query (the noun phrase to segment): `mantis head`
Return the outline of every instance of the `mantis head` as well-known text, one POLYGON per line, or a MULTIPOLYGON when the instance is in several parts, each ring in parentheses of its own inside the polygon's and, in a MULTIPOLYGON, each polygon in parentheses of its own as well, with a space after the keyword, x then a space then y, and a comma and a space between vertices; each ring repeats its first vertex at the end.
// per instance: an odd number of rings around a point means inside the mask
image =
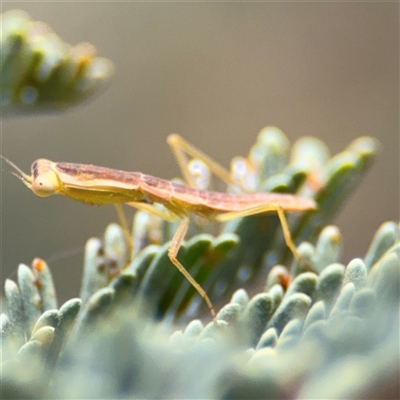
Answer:
POLYGON ((32 165, 31 170, 32 174, 28 175, 24 172, 12 162, 0 154, 1 158, 15 170, 10 172, 20 180, 39 197, 46 197, 60 192, 61 186, 56 173, 52 167, 54 163, 45 159, 37 159, 32 165))

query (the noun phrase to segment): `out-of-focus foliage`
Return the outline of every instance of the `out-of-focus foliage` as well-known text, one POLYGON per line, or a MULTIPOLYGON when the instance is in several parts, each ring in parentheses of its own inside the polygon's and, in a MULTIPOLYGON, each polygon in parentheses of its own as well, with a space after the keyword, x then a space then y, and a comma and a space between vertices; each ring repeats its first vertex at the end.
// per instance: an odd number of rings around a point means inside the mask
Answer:
MULTIPOLYGON (((57 309, 55 304, 54 289, 48 267, 42 260, 35 260, 30 268, 22 264, 18 271, 18 284, 7 279, 5 287, 8 310, 1 318, 2 348, 3 398, 222 398, 226 399, 359 398, 397 398, 399 369, 399 225, 388 221, 379 228, 364 259, 354 259, 345 267, 335 255, 319 274, 304 272, 297 275, 286 289, 282 284, 282 276, 291 274, 281 266, 274 267, 267 277, 264 290, 251 297, 243 288, 236 291, 218 314, 218 328, 212 322, 205 327, 200 320, 193 320, 182 330, 174 331, 164 323, 155 323, 144 305, 130 295, 135 279, 132 274, 122 274, 109 285, 96 291, 83 303, 78 299, 72 299, 57 309)), ((319 237, 314 255, 331 253, 332 244, 341 245, 337 229, 327 226, 319 237)), ((115 226, 108 229, 109 237, 115 226)))
POLYGON ((24 12, 20 10, 13 10, 1 14, 1 56, 0 60, 1 78, 1 107, 3 116, 18 114, 19 115, 62 110, 80 102, 99 90, 109 79, 113 72, 113 65, 109 59, 96 57, 96 49, 90 43, 81 43, 75 46, 71 46, 54 33, 48 25, 42 22, 34 21, 24 12))

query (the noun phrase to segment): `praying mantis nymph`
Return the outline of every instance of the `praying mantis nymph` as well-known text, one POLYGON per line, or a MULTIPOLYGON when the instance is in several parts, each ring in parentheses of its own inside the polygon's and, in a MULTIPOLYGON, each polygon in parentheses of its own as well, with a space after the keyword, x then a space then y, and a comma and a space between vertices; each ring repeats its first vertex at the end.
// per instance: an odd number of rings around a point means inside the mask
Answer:
POLYGON ((38 196, 45 197, 56 194, 63 195, 72 199, 92 205, 115 204, 120 217, 122 212, 122 203, 157 215, 167 221, 173 221, 177 219, 181 221, 173 237, 168 254, 171 261, 204 299, 209 308, 214 322, 216 323, 216 313, 211 301, 206 293, 180 262, 177 255, 188 228, 192 214, 211 220, 222 222, 242 217, 269 212, 276 212, 281 224, 286 244, 296 258, 302 261, 293 242, 284 212, 313 210, 318 207, 312 199, 288 194, 270 193, 227 193, 196 189, 193 177, 184 168, 185 160, 183 154, 185 152, 203 160, 215 174, 232 183, 232 178, 228 171, 210 159, 203 153, 185 141, 176 133, 167 138, 184 173, 188 186, 137 172, 131 172, 91 165, 75 163, 54 162, 41 158, 32 164, 31 175, 24 173, 13 163, 2 156, 5 161, 15 169, 14 175, 38 196), (155 207, 156 203, 164 206, 165 212, 155 207))

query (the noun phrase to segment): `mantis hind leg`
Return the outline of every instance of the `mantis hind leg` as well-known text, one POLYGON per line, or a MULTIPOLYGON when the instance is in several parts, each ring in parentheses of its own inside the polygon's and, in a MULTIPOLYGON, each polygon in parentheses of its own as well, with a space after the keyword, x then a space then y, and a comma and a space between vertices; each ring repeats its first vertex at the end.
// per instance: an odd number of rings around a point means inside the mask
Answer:
POLYGON ((271 203, 254 207, 239 211, 229 212, 220 215, 216 217, 216 221, 223 222, 238 218, 270 212, 276 212, 279 218, 283 233, 285 242, 287 246, 290 250, 295 258, 302 264, 306 267, 306 269, 312 272, 315 272, 313 268, 305 261, 302 258, 299 254, 297 250, 291 235, 288 223, 283 209, 279 203, 271 203))

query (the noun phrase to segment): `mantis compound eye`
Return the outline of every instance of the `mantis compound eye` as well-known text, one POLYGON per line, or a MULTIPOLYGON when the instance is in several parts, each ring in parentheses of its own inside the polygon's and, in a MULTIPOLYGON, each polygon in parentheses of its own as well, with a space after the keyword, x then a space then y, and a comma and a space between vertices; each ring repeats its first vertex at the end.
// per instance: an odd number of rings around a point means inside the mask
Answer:
POLYGON ((31 186, 32 191, 39 197, 46 197, 57 193, 59 188, 59 184, 56 175, 53 171, 48 171, 48 172, 41 174, 34 179, 31 186))

